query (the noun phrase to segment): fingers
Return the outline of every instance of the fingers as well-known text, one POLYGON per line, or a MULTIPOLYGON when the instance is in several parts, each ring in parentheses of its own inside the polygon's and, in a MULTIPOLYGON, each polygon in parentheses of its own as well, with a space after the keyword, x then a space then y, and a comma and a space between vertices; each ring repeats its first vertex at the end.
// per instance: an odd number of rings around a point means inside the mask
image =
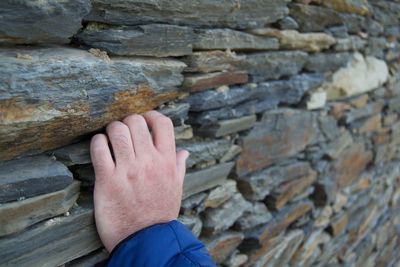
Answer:
POLYGON ((113 170, 114 172, 115 165, 111 155, 110 149, 108 145, 108 141, 107 137, 103 134, 97 134, 92 138, 90 146, 90 152, 91 158, 95 172, 96 178, 100 179, 100 180, 112 174, 113 170))
POLYGON ((122 121, 129 127, 130 133, 136 157, 143 157, 149 155, 149 152, 154 148, 152 139, 147 124, 145 120, 142 116, 138 115, 131 115, 127 117, 122 121))
POLYGON ((116 121, 109 124, 106 129, 107 134, 112 146, 116 162, 116 166, 127 167, 132 164, 132 163, 135 158, 135 154, 130 133, 128 126, 121 122, 116 121))
POLYGON ((186 170, 186 161, 189 155, 189 152, 185 150, 183 150, 176 153, 176 158, 177 170, 178 178, 183 182, 186 170))
POLYGON ((156 111, 149 111, 143 115, 150 129, 152 130, 153 142, 156 149, 163 153, 175 153, 175 142, 173 125, 171 120, 167 117, 156 111))

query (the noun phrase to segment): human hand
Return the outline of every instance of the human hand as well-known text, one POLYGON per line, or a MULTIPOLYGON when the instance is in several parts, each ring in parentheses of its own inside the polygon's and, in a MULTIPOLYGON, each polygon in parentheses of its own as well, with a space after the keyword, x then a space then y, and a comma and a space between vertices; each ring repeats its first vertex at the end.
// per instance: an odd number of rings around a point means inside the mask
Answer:
POLYGON ((106 249, 111 252, 118 243, 128 236, 142 229, 155 224, 168 222, 177 218, 179 212, 182 195, 183 180, 185 175, 185 162, 189 154, 187 151, 176 152, 173 127, 171 120, 157 111, 151 111, 142 115, 130 115, 121 122, 117 121, 109 124, 106 129, 107 135, 97 134, 92 138, 90 150, 96 178, 94 192, 94 199, 96 226, 100 237, 106 249), (108 143, 109 139, 114 153, 115 161, 113 160, 108 143))

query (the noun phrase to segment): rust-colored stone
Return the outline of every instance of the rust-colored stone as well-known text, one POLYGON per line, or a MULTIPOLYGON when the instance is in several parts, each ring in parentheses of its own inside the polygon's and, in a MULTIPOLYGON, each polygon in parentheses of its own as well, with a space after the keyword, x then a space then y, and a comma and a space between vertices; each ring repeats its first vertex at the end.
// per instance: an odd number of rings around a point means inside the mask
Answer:
POLYGON ((336 119, 338 120, 339 119, 343 116, 344 112, 351 109, 351 107, 349 104, 340 102, 334 102, 330 104, 331 106, 329 113, 331 115, 336 119))
POLYGON ((345 149, 340 157, 335 161, 331 167, 331 170, 334 175, 334 178, 339 188, 342 188, 352 184, 355 179, 357 179, 361 172, 365 169, 368 164, 372 159, 372 152, 365 149, 364 145, 361 143, 357 143, 345 149))
POLYGON ((248 76, 246 72, 238 71, 234 72, 223 72, 204 74, 199 74, 189 75, 185 76, 185 79, 182 86, 186 91, 193 92, 214 88, 224 85, 242 84, 248 82, 248 76))
POLYGON ((335 237, 340 235, 340 234, 344 232, 348 223, 348 216, 346 213, 336 218, 334 218, 328 228, 328 232, 333 236, 335 237))
POLYGON ((233 232, 227 232, 212 238, 204 241, 210 255, 217 264, 221 264, 240 244, 245 236, 241 233, 233 232))

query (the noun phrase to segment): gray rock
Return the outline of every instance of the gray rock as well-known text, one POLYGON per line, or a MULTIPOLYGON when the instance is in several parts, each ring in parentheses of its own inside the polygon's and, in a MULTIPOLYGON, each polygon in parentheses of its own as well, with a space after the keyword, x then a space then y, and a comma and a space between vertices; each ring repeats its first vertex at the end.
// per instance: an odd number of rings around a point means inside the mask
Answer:
POLYGON ((311 172, 311 168, 308 162, 289 162, 288 164, 280 166, 274 166, 266 169, 254 174, 238 178, 238 187, 240 191, 247 199, 255 201, 258 200, 262 201, 275 188, 280 184, 291 180, 295 180, 304 176, 305 176, 311 172))
POLYGON ((205 207, 204 203, 206 198, 207 198, 208 194, 204 192, 200 192, 192 195, 182 200, 181 206, 181 210, 182 210, 184 214, 191 214, 194 212, 200 213, 200 212, 204 211, 205 207))
POLYGON ((275 50, 279 48, 279 41, 275 38, 268 38, 262 37, 239 31, 235 31, 230 29, 200 29, 195 31, 197 35, 196 37, 196 41, 193 45, 194 50, 218 50, 216 49, 224 50, 228 49, 233 50, 275 50))
POLYGON ((307 58, 307 62, 304 67, 307 71, 316 72, 333 72, 346 65, 351 59, 351 57, 349 53, 317 53, 311 55, 307 58))
POLYGON ((48 43, 69 43, 70 39, 81 27, 82 18, 90 11, 91 5, 90 0, 62 1, 58 0, 38 1, 21 0, 21 1, 5 0, 0 3, 0 44, 25 44, 48 43))
POLYGON ((6 235, 20 231, 27 227, 45 219, 53 217, 67 212, 72 206, 78 198, 79 194, 80 182, 75 182, 63 190, 41 195, 24 200, 2 204, 0 207, 0 236, 6 235))
POLYGON ((185 177, 183 189, 183 200, 195 194, 206 190, 214 187, 223 183, 226 179, 232 168, 235 163, 229 162, 230 163, 225 163, 214 166, 207 169, 193 172, 188 172, 185 177))
POLYGON ((110 255, 104 248, 99 250, 98 250, 89 254, 74 260, 65 264, 65 267, 81 267, 94 266, 99 263, 105 262, 108 258, 110 255))
POLYGON ((367 47, 365 48, 365 52, 366 54, 380 58, 384 58, 384 50, 389 46, 385 38, 381 37, 369 37, 367 43, 367 47))
POLYGON ((70 145, 55 150, 49 153, 57 158, 56 159, 60 161, 67 166, 75 165, 79 164, 86 164, 91 163, 90 152, 90 141, 88 140, 89 141, 85 141, 70 145))
POLYGON ((185 103, 173 103, 175 104, 168 105, 158 109, 159 112, 166 116, 170 118, 175 126, 179 126, 183 124, 187 119, 188 117, 188 113, 190 106, 189 104, 185 103))
POLYGON ((346 26, 342 25, 340 26, 334 26, 327 29, 325 30, 328 32, 336 38, 345 38, 349 37, 346 26))
POLYGON ((250 208, 244 212, 242 216, 235 222, 235 228, 239 229, 241 231, 253 228, 262 224, 264 224, 268 222, 268 221, 272 219, 272 215, 264 204, 259 202, 256 202, 252 204, 251 208, 250 208))
POLYGON ((232 254, 242 241, 245 236, 241 233, 229 231, 218 235, 202 240, 204 243, 210 255, 217 264, 221 264, 223 262, 232 254))
POLYGON ((89 24, 84 30, 75 36, 78 42, 88 46, 98 48, 114 55, 126 55, 153 56, 157 57, 180 56, 187 55, 192 53, 192 44, 195 40, 195 36, 191 28, 172 25, 160 24, 154 24, 135 26, 105 26, 94 24, 89 24))
POLYGON ((257 82, 274 79, 278 79, 285 76, 295 75, 299 73, 303 67, 306 61, 307 57, 307 53, 299 51, 279 51, 275 52, 271 52, 259 53, 248 54, 243 62, 241 62, 240 69, 247 70, 251 77, 253 82, 257 82))
POLYGON ((337 42, 334 46, 334 50, 337 51, 358 51, 364 49, 364 46, 365 48, 367 42, 359 37, 360 36, 350 36, 347 38, 339 38, 338 37, 337 42))
POLYGON ((202 229, 202 223, 201 219, 197 216, 189 215, 182 215, 178 217, 178 220, 183 224, 192 232, 195 237, 199 237, 200 234, 202 229))
POLYGON ((366 28, 367 21, 365 17, 356 14, 342 13, 341 12, 340 17, 346 27, 348 32, 352 34, 357 34, 360 32, 364 31, 366 28))
POLYGON ((32 266, 32 262, 40 266, 58 266, 89 253, 101 247, 101 242, 97 235, 94 223, 93 209, 86 206, 82 207, 77 207, 71 210, 69 216, 63 216, 54 218, 40 223, 17 235, 12 235, 2 238, 0 244, 0 256, 2 260, 2 264, 10 266, 32 266))
POLYGON ((28 198, 56 191, 63 189, 72 183, 73 179, 72 175, 68 169, 62 164, 46 156, 38 156, 34 157, 28 157, 0 163, 0 203, 3 203, 17 200, 21 198, 28 198))
POLYGON ((9 49, 3 48, 0 53, 0 104, 2 111, 8 114, 2 121, 0 147, 0 159, 7 159, 26 153, 35 153, 62 146, 72 142, 80 135, 99 129, 112 120, 119 119, 131 113, 142 113, 176 97, 176 86, 180 85, 183 79, 181 72, 185 66, 182 62, 174 60, 161 60, 138 58, 116 58, 111 60, 99 58, 85 51, 68 48, 9 49), (21 58, 18 54, 27 56, 21 58), (18 119, 12 114, 18 114, 18 119))
POLYGON ((312 5, 292 4, 289 6, 290 10, 289 14, 294 18, 299 25, 300 31, 305 32, 316 32, 323 31, 326 27, 335 26, 343 24, 342 20, 338 13, 331 9, 323 7, 312 5))
POLYGON ((177 145, 177 150, 186 149, 190 154, 190 155, 186 162, 186 167, 190 168, 196 165, 210 162, 214 162, 220 159, 227 152, 231 145, 229 140, 220 139, 222 140, 204 141, 194 141, 196 142, 190 141, 182 142, 177 145))
POLYGON ((289 16, 287 16, 277 22, 278 25, 281 30, 295 30, 299 28, 299 26, 297 22, 291 17, 289 16))
POLYGON ((214 209, 210 208, 205 211, 203 228, 206 234, 215 235, 213 234, 219 233, 226 230, 234 224, 237 219, 241 217, 244 212, 251 207, 250 203, 246 201, 240 193, 237 193, 228 201, 218 208, 214 209))
POLYGON ((212 125, 208 125, 203 127, 195 128, 195 134, 202 136, 213 137, 219 137, 243 131, 251 128, 255 125, 256 121, 256 115, 247 116, 228 120, 219 121, 212 125))
POLYGON ((89 21, 96 21, 111 24, 128 25, 132 25, 152 23, 158 23, 201 26, 228 27, 235 28, 250 28, 261 27, 268 23, 272 23, 285 16, 288 12, 285 0, 246 0, 239 3, 235 2, 228 2, 218 5, 212 0, 200 1, 188 1, 183 4, 180 0, 158 0, 150 2, 142 2, 137 0, 126 2, 122 2, 118 0, 96 0, 92 2, 93 8, 91 12, 85 19, 89 21))

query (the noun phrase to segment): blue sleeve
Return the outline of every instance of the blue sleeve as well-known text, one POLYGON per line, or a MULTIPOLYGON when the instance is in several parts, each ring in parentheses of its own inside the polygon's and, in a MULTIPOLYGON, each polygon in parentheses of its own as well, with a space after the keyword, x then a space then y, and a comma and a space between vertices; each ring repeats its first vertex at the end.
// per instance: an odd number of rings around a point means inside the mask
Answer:
POLYGON ((199 266, 210 267, 215 265, 203 244, 182 224, 175 220, 168 223, 154 225, 144 229, 130 236, 124 240, 117 246, 113 250, 108 261, 107 266, 112 267, 116 266, 120 267, 131 266, 140 267, 144 266, 148 267, 177 266, 199 266))

